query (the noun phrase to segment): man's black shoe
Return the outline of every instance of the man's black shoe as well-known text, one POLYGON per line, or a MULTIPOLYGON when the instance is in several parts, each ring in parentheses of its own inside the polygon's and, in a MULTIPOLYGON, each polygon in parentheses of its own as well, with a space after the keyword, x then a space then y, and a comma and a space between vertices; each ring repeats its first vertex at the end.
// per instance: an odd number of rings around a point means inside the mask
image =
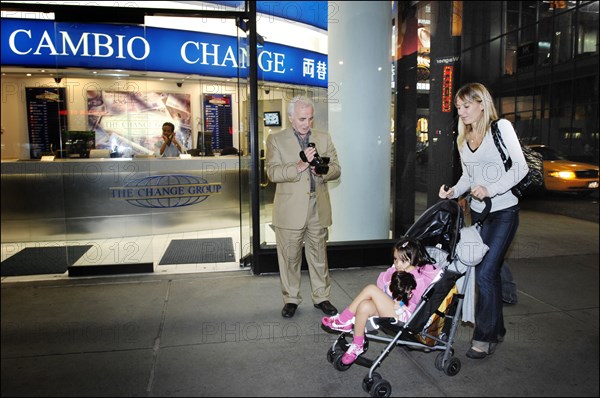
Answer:
POLYGON ((297 304, 291 303, 286 303, 283 308, 281 312, 282 316, 288 318, 289 318, 293 317, 298 306, 297 304))
POLYGON ((314 307, 319 309, 325 313, 327 315, 332 316, 337 314, 338 310, 328 301, 323 301, 323 302, 316 304, 314 304, 314 307))

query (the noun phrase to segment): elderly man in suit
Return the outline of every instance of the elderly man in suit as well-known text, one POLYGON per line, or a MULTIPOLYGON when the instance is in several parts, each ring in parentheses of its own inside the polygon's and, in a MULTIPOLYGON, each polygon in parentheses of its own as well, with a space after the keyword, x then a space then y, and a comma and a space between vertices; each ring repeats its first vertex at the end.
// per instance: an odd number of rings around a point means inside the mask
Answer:
POLYGON ((300 293, 302 249, 304 243, 312 291, 311 297, 314 306, 328 315, 335 315, 338 311, 329 301, 331 287, 328 268, 326 244, 328 236, 328 227, 332 224, 331 207, 327 182, 340 178, 341 172, 336 151, 329 134, 311 129, 314 116, 314 104, 308 97, 298 96, 290 101, 287 112, 292 126, 282 131, 267 136, 267 156, 266 165, 268 178, 276 185, 272 218, 272 223, 276 236, 279 269, 284 305, 281 313, 283 317, 293 317, 298 306, 303 301, 300 293), (315 167, 313 159, 329 158, 328 169, 315 167), (304 152, 304 161, 301 157, 300 152, 304 152), (308 143, 315 143, 314 147, 308 143))

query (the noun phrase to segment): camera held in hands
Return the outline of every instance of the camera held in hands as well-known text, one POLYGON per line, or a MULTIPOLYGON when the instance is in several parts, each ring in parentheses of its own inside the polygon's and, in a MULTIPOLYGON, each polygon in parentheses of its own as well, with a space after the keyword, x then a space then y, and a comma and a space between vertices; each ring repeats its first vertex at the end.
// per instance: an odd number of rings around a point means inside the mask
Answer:
MULTIPOLYGON (((305 151, 300 151, 300 156, 303 161, 310 164, 310 166, 315 167, 315 173, 320 175, 327 174, 329 168, 328 164, 331 158, 327 157, 321 157, 316 151, 312 161, 308 162, 308 160, 304 152, 305 151)), ((311 142, 307 146, 315 148, 315 144, 311 142)))

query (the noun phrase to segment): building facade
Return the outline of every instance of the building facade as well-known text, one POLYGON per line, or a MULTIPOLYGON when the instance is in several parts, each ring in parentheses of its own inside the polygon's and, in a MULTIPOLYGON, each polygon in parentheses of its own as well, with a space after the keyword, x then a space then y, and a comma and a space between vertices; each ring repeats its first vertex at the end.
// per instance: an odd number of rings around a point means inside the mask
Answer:
POLYGON ((490 88, 501 116, 512 121, 522 142, 553 145, 571 159, 598 163, 598 2, 452 1, 380 2, 286 2, 280 9, 267 2, 193 2, 182 8, 135 8, 63 5, 50 2, 2 3, 3 39, 2 76, 2 261, 28 248, 87 246, 94 248, 75 260, 67 258, 69 272, 104 272, 110 269, 128 273, 139 264, 143 272, 173 269, 184 272, 232 270, 248 266, 257 274, 277 271, 274 236, 269 226, 273 189, 264 172, 265 136, 287 126, 286 105, 295 94, 309 95, 316 104, 316 128, 330 130, 342 161, 342 180, 331 188, 335 224, 330 229, 329 262, 332 268, 390 264, 393 241, 403 235, 425 208, 436 202, 439 185, 455 181, 461 169, 454 146, 457 119, 452 96, 463 83, 478 81, 490 88), (30 39, 36 31, 23 25, 22 18, 62 33, 62 42, 81 55, 84 43, 77 39, 88 26, 99 29, 87 37, 101 52, 109 47, 104 41, 109 35, 115 43, 113 56, 91 62, 85 56, 78 65, 64 65, 59 50, 42 66, 27 56, 50 51, 54 40, 41 35, 36 45, 21 48, 15 38, 30 39), (220 260, 206 263, 189 257, 182 263, 163 264, 173 239, 192 244, 213 244, 220 260), (190 157, 173 159, 155 158, 163 121, 173 121, 190 157), (132 62, 146 55, 146 43, 173 51, 139 67, 121 64, 128 56, 132 62), (50 105, 56 120, 31 121, 50 105), (233 145, 239 151, 237 156, 209 156, 233 145), (220 238, 231 238, 233 248, 218 246, 220 238), (67 97, 65 109, 51 99, 67 97), (3 37, 15 20, 14 36, 3 37), (87 144, 90 131, 94 137, 92 146, 87 144), (139 189, 144 183, 154 189, 139 189))

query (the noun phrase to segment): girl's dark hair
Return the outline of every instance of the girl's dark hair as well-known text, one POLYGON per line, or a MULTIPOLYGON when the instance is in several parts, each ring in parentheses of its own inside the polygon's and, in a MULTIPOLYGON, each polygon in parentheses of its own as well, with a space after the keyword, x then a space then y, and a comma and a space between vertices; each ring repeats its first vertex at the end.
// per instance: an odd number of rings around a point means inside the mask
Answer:
POLYGON ((392 294, 393 299, 399 302, 401 301, 407 306, 410 298, 410 294, 416 287, 416 281, 414 277, 411 273, 402 271, 395 271, 392 275, 390 286, 390 290, 392 294))
POLYGON ((399 256, 401 257, 405 256, 411 265, 415 266, 418 268, 428 264, 435 264, 436 261, 429 255, 424 246, 419 240, 411 238, 403 238, 395 244, 394 251, 398 251, 399 256))

